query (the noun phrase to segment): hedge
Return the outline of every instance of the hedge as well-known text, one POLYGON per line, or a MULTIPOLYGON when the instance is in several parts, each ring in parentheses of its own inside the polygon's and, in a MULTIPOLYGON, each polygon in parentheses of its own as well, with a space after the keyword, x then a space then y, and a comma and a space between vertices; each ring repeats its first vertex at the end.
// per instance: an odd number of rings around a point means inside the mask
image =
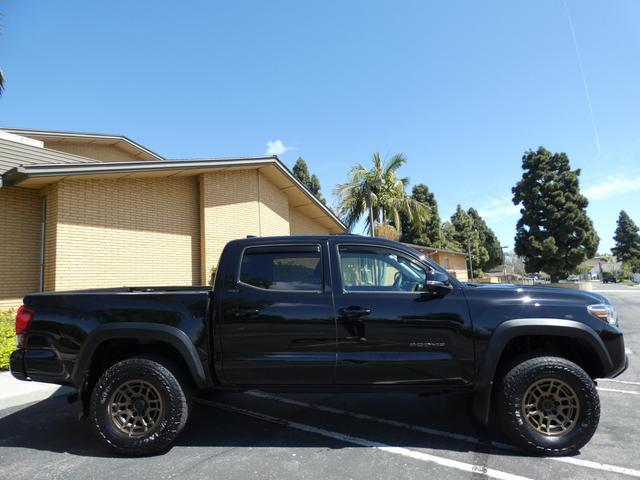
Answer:
POLYGON ((5 370, 9 368, 9 356, 16 347, 15 340, 15 312, 11 311, 0 311, 0 371, 5 370))

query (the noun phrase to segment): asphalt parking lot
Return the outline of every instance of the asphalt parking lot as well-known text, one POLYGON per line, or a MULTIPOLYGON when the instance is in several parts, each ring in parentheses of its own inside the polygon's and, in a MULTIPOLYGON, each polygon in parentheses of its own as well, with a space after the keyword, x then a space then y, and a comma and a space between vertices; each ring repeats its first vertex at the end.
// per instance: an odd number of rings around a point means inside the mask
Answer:
POLYGON ((595 285, 598 291, 608 296, 618 310, 625 333, 630 363, 629 369, 617 379, 598 381, 602 405, 601 423, 595 437, 577 456, 554 459, 529 457, 508 447, 494 426, 485 432, 472 423, 469 398, 457 396, 420 397, 415 395, 273 395, 256 392, 241 394, 223 394, 201 398, 195 406, 190 422, 174 447, 164 455, 142 458, 119 458, 104 450, 93 436, 87 423, 76 421, 77 406, 68 404, 64 397, 55 397, 33 404, 0 410, 0 479, 81 479, 134 478, 139 480, 176 478, 185 479, 215 478, 234 479, 418 479, 498 478, 510 480, 559 478, 574 479, 640 477, 640 365, 640 288, 617 285, 595 285))

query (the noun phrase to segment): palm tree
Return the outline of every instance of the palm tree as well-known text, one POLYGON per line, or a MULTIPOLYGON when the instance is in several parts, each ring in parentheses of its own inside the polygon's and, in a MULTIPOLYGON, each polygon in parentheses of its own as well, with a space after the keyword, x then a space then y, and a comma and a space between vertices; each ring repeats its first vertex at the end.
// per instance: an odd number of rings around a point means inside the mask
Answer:
POLYGON ((343 184, 339 184, 334 188, 333 193, 337 200, 338 205, 337 210, 339 215, 347 226, 351 228, 364 216, 366 216, 366 224, 372 231, 371 218, 375 225, 392 225, 398 232, 402 229, 400 213, 405 213, 410 221, 425 221, 429 214, 427 207, 413 199, 405 190, 408 183, 408 178, 397 178, 397 170, 406 163, 406 157, 402 153, 394 155, 384 162, 377 151, 372 158, 372 167, 368 170, 360 164, 352 168, 349 174, 349 180, 343 184))
POLYGON ((4 76, 1 68, 0 71, 0 96, 1 96, 4 90, 4 76))

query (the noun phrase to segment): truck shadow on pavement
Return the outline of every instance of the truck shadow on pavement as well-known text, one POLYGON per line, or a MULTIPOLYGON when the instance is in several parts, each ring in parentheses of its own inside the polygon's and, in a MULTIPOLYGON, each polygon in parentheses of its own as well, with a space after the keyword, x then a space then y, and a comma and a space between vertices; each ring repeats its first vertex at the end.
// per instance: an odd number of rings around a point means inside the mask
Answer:
MULTIPOLYGON (((171 456, 172 450, 182 447, 250 448, 324 448, 328 449, 359 448, 353 443, 290 427, 284 423, 288 421, 321 429, 325 431, 400 447, 470 452, 482 455, 523 455, 486 445, 426 433, 408 427, 415 426, 468 436, 488 441, 504 442, 494 424, 485 429, 473 422, 471 415, 471 400, 465 396, 443 395, 431 397, 404 394, 278 395, 279 399, 293 399, 294 404, 237 393, 202 395, 202 402, 194 403, 189 422, 173 447, 161 455, 171 456), (364 413, 366 418, 357 418, 339 413, 317 410, 317 404, 344 411, 364 413), (258 413, 280 421, 280 423, 252 417, 239 411, 258 413), (211 402, 230 406, 237 411, 230 411, 212 406, 211 402), (395 425, 381 423, 375 419, 392 420, 403 425, 395 425)), ((25 407, 16 407, 0 413, 0 447, 28 449, 72 454, 87 457, 118 457, 103 446, 94 434, 88 420, 78 421, 79 403, 68 404, 65 397, 54 397, 25 407)))

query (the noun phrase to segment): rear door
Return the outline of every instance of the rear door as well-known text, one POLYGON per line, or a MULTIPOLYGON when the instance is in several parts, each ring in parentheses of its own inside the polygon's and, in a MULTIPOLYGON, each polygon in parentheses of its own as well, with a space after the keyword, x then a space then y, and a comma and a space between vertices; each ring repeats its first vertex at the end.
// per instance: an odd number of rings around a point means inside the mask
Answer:
POLYGON ((466 384, 472 380, 474 347, 470 320, 463 291, 457 285, 444 296, 438 297, 422 291, 430 266, 418 256, 391 247, 343 242, 333 245, 334 259, 333 266, 337 323, 338 357, 335 381, 340 384, 423 385, 452 384, 466 384))
POLYGON ((326 242, 304 242, 248 246, 242 250, 234 284, 225 290, 222 299, 220 325, 223 375, 227 383, 242 385, 328 385, 333 383, 336 358, 336 331, 326 242))

